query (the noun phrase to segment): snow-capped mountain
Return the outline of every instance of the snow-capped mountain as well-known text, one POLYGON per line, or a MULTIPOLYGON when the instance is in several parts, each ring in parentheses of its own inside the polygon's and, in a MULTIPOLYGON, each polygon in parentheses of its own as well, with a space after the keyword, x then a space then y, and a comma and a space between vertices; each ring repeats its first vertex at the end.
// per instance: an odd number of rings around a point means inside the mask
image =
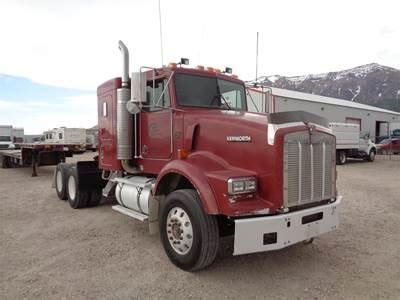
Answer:
POLYGON ((256 83, 264 85, 303 92, 344 99, 351 101, 362 103, 393 110, 400 111, 400 70, 375 63, 365 65, 341 71, 310 75, 289 77, 277 75, 259 77, 256 83))

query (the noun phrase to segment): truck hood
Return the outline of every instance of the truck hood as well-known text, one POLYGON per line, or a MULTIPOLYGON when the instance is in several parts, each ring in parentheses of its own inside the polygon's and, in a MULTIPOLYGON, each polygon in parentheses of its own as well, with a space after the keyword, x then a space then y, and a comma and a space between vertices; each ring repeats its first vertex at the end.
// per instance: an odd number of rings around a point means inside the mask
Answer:
POLYGON ((312 123, 322 125, 323 121, 317 116, 302 112, 270 114, 263 114, 239 111, 203 110, 186 110, 184 114, 184 126, 185 148, 190 149, 192 154, 187 159, 205 170, 204 172, 214 178, 217 177, 224 182, 223 176, 241 177, 245 174, 258 177, 258 188, 259 196, 267 202, 266 207, 277 209, 282 206, 283 192, 283 139, 285 134, 298 131, 308 131, 309 129, 306 123, 312 123), (273 130, 273 143, 269 143, 272 134, 267 132, 273 130))

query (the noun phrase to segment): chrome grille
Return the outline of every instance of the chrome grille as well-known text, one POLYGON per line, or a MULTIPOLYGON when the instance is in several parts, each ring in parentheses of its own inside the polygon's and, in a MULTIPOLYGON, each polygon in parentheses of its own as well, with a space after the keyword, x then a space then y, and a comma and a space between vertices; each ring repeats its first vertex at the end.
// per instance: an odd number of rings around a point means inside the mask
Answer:
POLYGON ((311 134, 307 131, 303 131, 287 134, 284 139, 284 203, 285 207, 291 207, 328 199, 334 196, 334 190, 335 178, 334 174, 335 168, 335 143, 334 136, 321 132, 315 131, 311 134))

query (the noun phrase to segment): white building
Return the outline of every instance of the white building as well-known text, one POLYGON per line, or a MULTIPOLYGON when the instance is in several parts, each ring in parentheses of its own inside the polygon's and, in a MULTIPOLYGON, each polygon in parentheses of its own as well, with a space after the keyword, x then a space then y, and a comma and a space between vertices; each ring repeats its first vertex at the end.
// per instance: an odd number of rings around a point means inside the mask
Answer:
POLYGON ((249 110, 255 112, 267 112, 271 113, 275 112, 292 111, 305 111, 319 115, 326 118, 331 122, 348 123, 352 123, 359 124, 361 133, 365 134, 368 133, 372 139, 377 136, 388 135, 390 130, 394 130, 400 123, 400 113, 350 101, 334 98, 311 94, 277 88, 261 87, 257 88, 249 88, 247 97, 249 110))

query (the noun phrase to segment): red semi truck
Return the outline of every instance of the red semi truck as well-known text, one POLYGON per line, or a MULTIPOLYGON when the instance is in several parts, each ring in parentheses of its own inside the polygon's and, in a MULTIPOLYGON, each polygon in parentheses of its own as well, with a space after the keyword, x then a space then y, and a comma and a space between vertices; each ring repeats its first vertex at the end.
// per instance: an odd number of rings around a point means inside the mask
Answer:
POLYGON ((336 229, 339 223, 339 210, 341 199, 336 190, 335 139, 325 119, 305 112, 291 112, 268 114, 247 112, 245 84, 235 76, 210 68, 190 68, 177 64, 159 68, 143 67, 129 78, 129 54, 125 44, 118 42, 123 58, 123 77, 107 81, 98 88, 99 155, 96 160, 69 164, 61 163, 56 167, 54 184, 59 198, 68 200, 73 209, 97 205, 102 197, 115 196, 119 204, 111 207, 116 211, 139 220, 148 222, 150 233, 159 232, 166 254, 175 265, 187 271, 196 271, 209 265, 215 260, 221 236, 233 236, 233 255, 280 249, 336 229))

